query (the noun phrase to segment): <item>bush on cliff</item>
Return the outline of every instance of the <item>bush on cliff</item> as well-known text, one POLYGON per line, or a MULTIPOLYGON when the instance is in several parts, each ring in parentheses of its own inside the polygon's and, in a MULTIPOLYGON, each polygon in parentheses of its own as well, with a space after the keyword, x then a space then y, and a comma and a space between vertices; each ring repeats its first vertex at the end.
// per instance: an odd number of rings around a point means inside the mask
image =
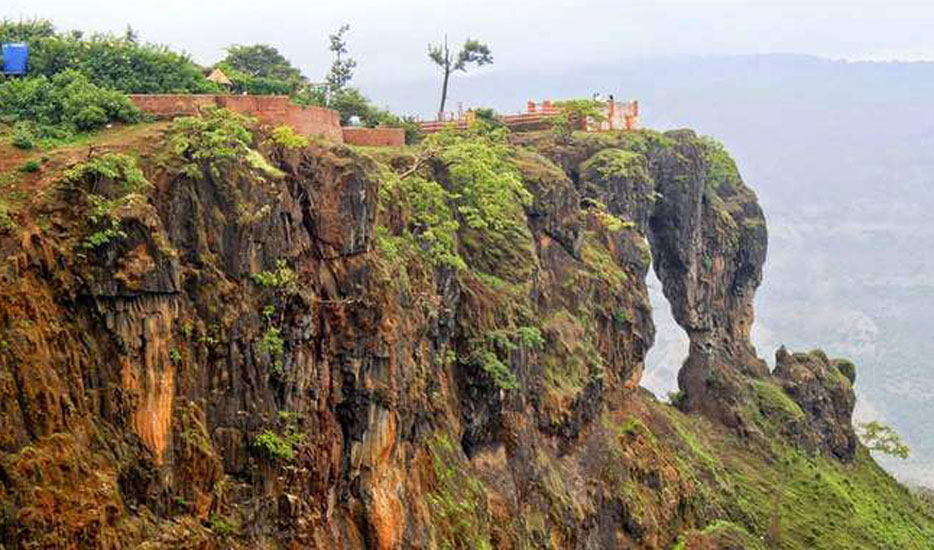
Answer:
POLYGON ((80 245, 89 250, 97 249, 127 236, 124 230, 120 211, 136 202, 145 202, 145 198, 140 194, 150 185, 134 158, 116 153, 106 153, 78 164, 63 173, 62 184, 80 193, 86 205, 85 212, 89 223, 88 232, 80 245))
POLYGON ((170 146, 172 152, 183 161, 180 172, 191 178, 200 179, 206 170, 217 176, 221 167, 248 161, 254 136, 249 129, 253 121, 248 117, 225 109, 209 108, 200 116, 180 118, 174 121, 171 129, 170 146))

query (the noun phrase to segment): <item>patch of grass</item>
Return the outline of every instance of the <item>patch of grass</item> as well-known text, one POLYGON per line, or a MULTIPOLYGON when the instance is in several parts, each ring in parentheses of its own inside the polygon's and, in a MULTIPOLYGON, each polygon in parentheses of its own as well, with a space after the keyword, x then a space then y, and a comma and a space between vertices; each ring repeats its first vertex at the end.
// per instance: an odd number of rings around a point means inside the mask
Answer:
POLYGON ((456 445, 447 434, 439 434, 432 438, 428 444, 434 481, 432 491, 426 496, 433 521, 432 525, 438 537, 439 548, 443 550, 492 550, 493 546, 490 537, 490 517, 485 505, 485 491, 481 482, 467 473, 464 461, 459 455, 456 445))
POLYGON ((770 422, 783 424, 795 421, 802 421, 805 417, 805 413, 800 407, 783 389, 773 382, 762 380, 752 380, 751 384, 760 407, 761 412, 771 418, 767 418, 770 422))
POLYGON ((706 185, 717 191, 730 192, 735 189, 742 187, 742 181, 736 163, 729 154, 723 144, 710 137, 701 137, 697 141, 701 147, 707 170, 707 176, 706 185))
POLYGON ((593 179, 608 180, 651 180, 645 166, 645 157, 639 153, 617 148, 609 148, 598 152, 580 166, 581 173, 593 179))
POLYGON ((240 532, 240 524, 235 519, 225 516, 221 516, 211 513, 208 522, 209 528, 217 535, 223 538, 235 536, 240 532))
POLYGON ((0 233, 12 232, 17 226, 10 213, 10 209, 5 200, 0 199, 0 233))
POLYGON ((627 282, 628 276, 624 270, 613 258, 610 252, 592 232, 587 232, 581 252, 583 262, 592 274, 612 287, 619 289, 627 282))

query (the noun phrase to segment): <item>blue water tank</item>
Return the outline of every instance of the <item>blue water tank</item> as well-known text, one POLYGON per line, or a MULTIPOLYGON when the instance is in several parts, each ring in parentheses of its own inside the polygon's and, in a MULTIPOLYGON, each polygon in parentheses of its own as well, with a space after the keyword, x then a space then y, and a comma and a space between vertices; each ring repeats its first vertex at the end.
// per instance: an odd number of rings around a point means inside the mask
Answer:
POLYGON ((27 73, 28 55, 28 46, 24 43, 8 43, 2 45, 2 72, 7 75, 23 75, 27 73))

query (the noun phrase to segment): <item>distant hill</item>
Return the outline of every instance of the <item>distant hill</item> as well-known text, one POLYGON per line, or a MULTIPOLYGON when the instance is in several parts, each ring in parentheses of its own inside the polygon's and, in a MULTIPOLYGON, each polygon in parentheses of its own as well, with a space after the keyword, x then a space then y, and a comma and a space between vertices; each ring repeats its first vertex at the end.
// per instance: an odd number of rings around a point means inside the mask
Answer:
MULTIPOLYGON (((453 83, 453 105, 491 106, 503 112, 516 111, 529 99, 587 96, 594 92, 614 93, 618 99, 640 98, 646 126, 657 128, 691 127, 722 139, 737 158, 747 181, 757 190, 769 221, 770 255, 758 300, 756 333, 760 354, 770 360, 776 346, 782 343, 794 348, 820 343, 829 353, 852 358, 859 365, 859 414, 893 423, 913 447, 913 457, 906 462, 886 463, 901 479, 934 484, 934 386, 931 379, 934 360, 934 141, 934 63, 841 62, 800 55, 664 58, 577 69, 559 74, 518 75, 494 72, 459 78, 453 83)), ((666 312, 656 312, 659 334, 645 381, 660 395, 671 389, 683 350, 678 345, 680 336, 666 312)), ((365 86, 370 94, 400 111, 432 113, 438 84, 432 81, 365 86)))

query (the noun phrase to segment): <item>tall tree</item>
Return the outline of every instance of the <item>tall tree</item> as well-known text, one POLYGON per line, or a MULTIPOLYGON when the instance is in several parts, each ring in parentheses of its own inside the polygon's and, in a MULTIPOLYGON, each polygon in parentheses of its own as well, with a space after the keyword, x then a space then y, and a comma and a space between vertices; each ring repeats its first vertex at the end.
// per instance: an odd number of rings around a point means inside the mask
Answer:
POLYGON ((254 45, 233 45, 227 48, 227 55, 222 62, 237 70, 254 77, 268 78, 286 81, 304 81, 300 70, 294 67, 275 47, 264 44, 256 44, 254 45))
POLYGON ((340 27, 336 33, 329 36, 330 42, 329 50, 336 56, 326 77, 327 98, 326 101, 330 105, 334 96, 341 93, 352 78, 353 74, 353 70, 357 64, 355 60, 347 56, 348 52, 347 43, 344 37, 350 28, 349 25, 345 24, 340 27))
POLYGON ((450 76, 455 71, 466 72, 468 65, 473 64, 479 67, 493 62, 491 51, 488 46, 476 40, 468 38, 460 50, 455 55, 449 48, 446 35, 442 44, 428 46, 429 58, 441 69, 443 76, 441 99, 438 114, 438 120, 442 119, 447 98, 450 76))

